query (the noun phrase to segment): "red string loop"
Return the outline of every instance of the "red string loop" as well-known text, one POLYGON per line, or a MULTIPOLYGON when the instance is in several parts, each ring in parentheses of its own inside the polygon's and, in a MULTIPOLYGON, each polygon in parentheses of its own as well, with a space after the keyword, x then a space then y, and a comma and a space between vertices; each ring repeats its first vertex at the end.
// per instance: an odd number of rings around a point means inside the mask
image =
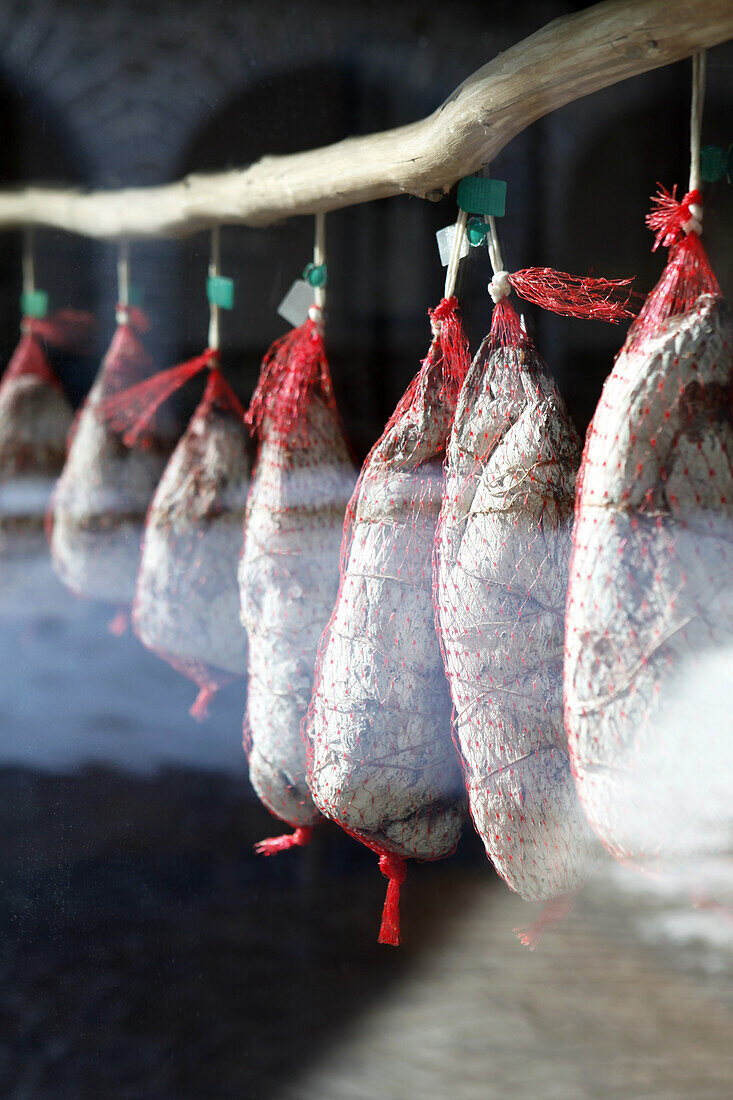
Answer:
POLYGON ((98 407, 98 416, 106 422, 110 429, 119 434, 126 446, 147 445, 151 442, 153 419, 159 407, 189 380, 218 359, 218 352, 208 347, 202 354, 152 377, 100 403, 98 407))

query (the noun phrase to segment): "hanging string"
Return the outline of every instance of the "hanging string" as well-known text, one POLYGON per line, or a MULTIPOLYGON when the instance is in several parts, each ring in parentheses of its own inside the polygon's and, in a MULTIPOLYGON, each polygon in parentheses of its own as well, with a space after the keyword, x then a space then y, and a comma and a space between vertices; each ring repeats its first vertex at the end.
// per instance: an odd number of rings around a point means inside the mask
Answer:
POLYGON ((702 120, 706 77, 706 51, 701 51, 693 56, 691 116, 690 135, 690 163, 689 192, 699 191, 701 187, 700 160, 702 120))
POLYGON ((29 228, 24 231, 23 238, 22 267, 22 289, 24 295, 29 295, 34 293, 35 289, 35 267, 34 244, 34 233, 33 229, 29 228))
MULTIPOLYGON (((326 245, 325 212, 318 212, 315 216, 315 232, 313 264, 316 269, 326 265, 326 245)), ((315 304, 322 316, 318 319, 322 321, 326 297, 326 289, 325 285, 315 287, 315 304)))
POLYGON ((126 238, 118 243, 117 274, 117 281, 118 287, 116 320, 118 324, 127 324, 129 320, 129 289, 130 285, 129 270, 129 242, 126 238))
POLYGON ((465 237, 467 218, 467 213, 460 209, 456 223, 446 276, 443 299, 450 299, 454 293, 461 256, 462 245, 465 237))
MULTIPOLYGON (((210 314, 208 338, 208 349, 214 352, 218 352, 220 348, 220 307, 212 301, 210 305, 210 314)), ((220 274, 221 258, 220 235, 220 226, 215 226, 211 232, 211 245, 210 260, 208 272, 210 277, 215 277, 220 274)))

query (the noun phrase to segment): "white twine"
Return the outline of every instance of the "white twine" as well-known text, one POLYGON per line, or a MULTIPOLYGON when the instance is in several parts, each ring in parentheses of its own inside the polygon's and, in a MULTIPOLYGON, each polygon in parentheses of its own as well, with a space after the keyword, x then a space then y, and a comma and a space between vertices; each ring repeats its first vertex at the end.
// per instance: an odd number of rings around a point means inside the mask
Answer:
POLYGON ((118 290, 116 320, 117 324, 127 324, 129 319, 128 309, 129 303, 129 242, 126 238, 118 243, 117 276, 118 290))
POLYGON ((35 268, 34 245, 34 230, 29 228, 24 231, 23 240, 22 263, 22 288, 24 294, 32 294, 35 290, 35 268))
MULTIPOLYGON (((447 299, 453 296, 455 289, 461 256, 461 251, 466 229, 467 215, 465 211, 459 210, 458 217, 456 221, 450 255, 446 273, 446 277, 443 297, 447 299)), ((442 323, 438 321, 431 321, 431 330, 433 338, 437 338, 441 331, 442 323)))
MULTIPOLYGON (((210 314, 208 338, 208 347, 216 351, 220 349, 220 308, 210 301, 210 314)), ((220 243, 220 226, 215 226, 211 232, 211 244, 210 261, 208 271, 211 277, 220 275, 221 254, 220 243)))
MULTIPOLYGON (((483 220, 489 225, 489 231, 486 236, 487 248, 492 270, 492 279, 489 283, 487 288, 494 304, 498 304, 502 299, 510 294, 512 288, 509 279, 509 274, 505 269, 496 224, 496 218, 492 215, 486 215, 483 220)), ((487 165, 482 173, 486 178, 490 178, 490 171, 487 165)))
MULTIPOLYGON (((701 136, 706 74, 706 51, 701 51, 693 56, 691 110, 690 133, 690 174, 688 191, 699 190, 701 186, 700 161, 701 136)), ((700 235, 702 231, 703 207, 696 203, 690 205, 691 219, 682 227, 687 234, 694 232, 700 235)))

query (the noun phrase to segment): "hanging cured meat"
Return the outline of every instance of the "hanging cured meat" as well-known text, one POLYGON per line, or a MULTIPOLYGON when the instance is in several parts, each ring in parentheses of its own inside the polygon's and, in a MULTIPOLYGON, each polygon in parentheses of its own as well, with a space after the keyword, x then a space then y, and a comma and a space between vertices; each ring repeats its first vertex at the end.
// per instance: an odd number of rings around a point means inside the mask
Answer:
POLYGON ((147 515, 132 615, 134 629, 144 644, 198 684, 200 692, 190 711, 197 718, 206 717, 211 696, 223 685, 244 674, 246 666, 246 637, 239 620, 237 569, 251 469, 250 446, 242 406, 220 370, 217 351, 209 348, 201 356, 162 373, 107 402, 104 412, 115 430, 125 430, 124 441, 131 446, 145 439, 148 424, 163 401, 195 374, 209 367, 205 392, 175 449, 156 490, 147 515))
POLYGON ((339 578, 339 551, 345 510, 354 485, 355 473, 337 413, 322 336, 312 319, 275 343, 264 359, 260 380, 247 417, 259 438, 258 457, 247 507, 244 548, 239 569, 242 620, 249 637, 248 688, 245 734, 251 783, 262 801, 275 816, 296 827, 292 835, 265 840, 257 847, 265 854, 307 841, 316 812, 306 784, 306 752, 301 727, 311 694, 318 641, 333 609, 339 578))
POLYGON ((733 631, 733 323, 700 240, 700 195, 691 191, 680 203, 665 192, 648 220, 660 243, 671 246, 668 265, 636 321, 605 385, 585 446, 577 507, 568 601, 565 685, 569 743, 580 798, 595 831, 614 856, 648 868, 698 857, 706 851, 729 850, 733 834, 733 764, 727 703, 717 697, 711 671, 730 684, 733 631))
POLYGON ((21 340, 4 374, 0 388, 0 589, 19 609, 27 599, 34 605, 39 594, 37 568, 40 555, 47 561, 47 546, 44 531, 44 519, 52 491, 65 462, 67 441, 73 418, 73 411, 46 356, 43 344, 68 348, 76 345, 88 335, 92 321, 87 315, 64 311, 45 318, 27 318, 23 320, 21 340))
MULTIPOLYGON (((127 608, 132 602, 140 553, 140 540, 146 511, 173 445, 169 434, 151 433, 142 446, 138 443, 128 446, 99 413, 103 403, 149 375, 154 366, 140 338, 148 323, 140 310, 133 308, 119 312, 117 329, 94 384, 77 418, 67 460, 53 499, 51 545, 54 566, 61 579, 76 594, 127 608)), ((124 629, 124 614, 113 623, 113 629, 124 629)))
POLYGON ((444 498, 436 543, 436 611, 454 705, 456 738, 462 757, 471 815, 491 861, 509 886, 527 900, 554 902, 555 919, 565 900, 583 885, 594 840, 580 810, 569 765, 563 720, 562 681, 565 601, 576 471, 581 446, 562 399, 512 306, 504 299, 495 307, 491 332, 478 350, 461 392, 446 458, 444 498))
POLYGON ((308 729, 310 745, 309 784, 318 808, 382 856, 379 864, 391 883, 380 937, 383 942, 398 942, 396 891, 404 874, 403 858, 434 859, 449 855, 457 843, 465 815, 465 798, 450 730, 451 705, 436 633, 432 599, 432 548, 441 500, 443 459, 458 392, 468 364, 468 351, 452 297, 431 313, 436 334, 427 357, 365 462, 347 513, 342 550, 342 578, 336 606, 321 643, 308 729))

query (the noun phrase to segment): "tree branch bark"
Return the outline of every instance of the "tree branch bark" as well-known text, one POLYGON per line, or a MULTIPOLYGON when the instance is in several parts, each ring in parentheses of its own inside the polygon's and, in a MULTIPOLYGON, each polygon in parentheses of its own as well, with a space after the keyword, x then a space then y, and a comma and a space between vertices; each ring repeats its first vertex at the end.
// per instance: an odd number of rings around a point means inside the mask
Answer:
POLYGON ((733 37, 733 2, 729 0, 607 0, 583 11, 554 21, 475 71, 438 110, 423 120, 385 132, 345 140, 330 146, 289 156, 267 157, 247 168, 207 175, 195 174, 175 183, 156 187, 92 193, 32 187, 19 192, 0 192, 0 227, 47 225, 96 238, 180 237, 219 224, 267 225, 294 215, 317 213, 403 193, 432 198, 444 194, 458 179, 489 163, 506 144, 535 120, 572 101, 627 78, 671 63, 733 37))

